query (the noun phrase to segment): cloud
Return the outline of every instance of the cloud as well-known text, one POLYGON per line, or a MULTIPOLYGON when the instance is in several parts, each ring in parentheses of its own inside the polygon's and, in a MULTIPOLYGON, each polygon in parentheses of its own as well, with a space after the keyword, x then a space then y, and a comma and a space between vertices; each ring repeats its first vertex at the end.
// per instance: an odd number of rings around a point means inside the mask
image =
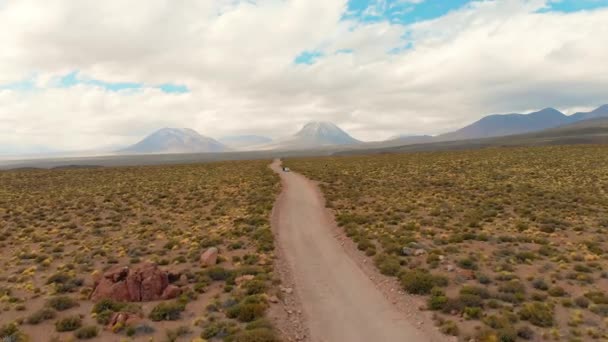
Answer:
POLYGON ((213 137, 250 133, 278 136, 291 133, 308 120, 335 121, 361 139, 379 139, 399 133, 416 134, 440 133, 474 121, 484 114, 530 110, 552 105, 562 109, 594 106, 608 101, 606 97, 608 61, 608 12, 605 8, 567 13, 542 11, 548 3, 542 0, 477 1, 437 18, 406 25, 383 20, 368 23, 345 15, 349 6, 345 0, 170 1, 166 0, 49 1, 15 0, 0 6, 0 47, 0 144, 15 146, 44 146, 55 149, 89 149, 99 146, 129 144, 156 129, 167 126, 190 127, 213 137), (67 87, 57 87, 56 80, 77 70, 81 77, 109 84, 125 83, 147 85, 133 91, 114 91, 86 81, 67 87), (314 63, 293 63, 297 57, 314 51, 314 63), (14 86, 35 78, 35 88, 28 90, 14 86), (189 92, 165 92, 161 87, 181 87, 189 92))

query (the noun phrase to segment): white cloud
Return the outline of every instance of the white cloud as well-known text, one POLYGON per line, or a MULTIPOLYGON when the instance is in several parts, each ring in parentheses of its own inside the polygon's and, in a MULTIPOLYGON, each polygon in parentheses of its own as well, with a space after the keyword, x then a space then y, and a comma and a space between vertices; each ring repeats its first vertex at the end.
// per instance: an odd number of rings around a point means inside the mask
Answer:
POLYGON ((102 145, 127 144, 162 126, 188 126, 215 137, 227 134, 256 133, 276 136, 290 133, 307 120, 333 120, 361 139, 378 139, 398 133, 439 133, 470 122, 487 113, 531 110, 551 105, 562 109, 591 107, 608 101, 604 92, 608 85, 608 10, 571 13, 537 13, 547 3, 542 0, 506 0, 477 2, 437 19, 406 26, 386 22, 366 23, 341 19, 346 10, 346 0, 171 1, 167 0, 46 1, 14 0, 0 6, 0 85, 36 76, 37 91, 0 90, 0 144, 75 149, 86 149, 102 145), (138 92, 111 92, 88 84, 64 89, 53 87, 53 80, 75 70, 88 77, 112 82, 123 81, 156 84, 170 82, 187 85, 192 92, 178 95, 147 88, 138 92), (294 65, 293 60, 301 51, 321 51, 325 55, 312 65, 294 65), (389 52, 409 43, 414 47, 397 54, 389 52))

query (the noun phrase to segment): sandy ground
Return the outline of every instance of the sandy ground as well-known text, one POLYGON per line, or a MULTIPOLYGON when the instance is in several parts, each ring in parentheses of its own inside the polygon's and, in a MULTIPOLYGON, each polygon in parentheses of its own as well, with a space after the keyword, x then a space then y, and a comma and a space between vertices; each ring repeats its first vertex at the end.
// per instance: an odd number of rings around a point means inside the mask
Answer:
POLYGON ((306 339, 314 342, 367 341, 436 341, 443 340, 438 333, 430 331, 422 327, 423 323, 428 322, 428 318, 420 312, 420 317, 408 316, 398 306, 398 300, 392 300, 378 284, 380 279, 376 279, 360 266, 357 260, 349 255, 344 243, 336 233, 333 217, 325 207, 323 199, 317 186, 305 177, 296 173, 281 172, 280 161, 275 161, 271 166, 282 178, 283 190, 277 202, 273 216, 273 223, 277 237, 280 253, 289 269, 288 279, 295 283, 293 295, 299 304, 291 303, 297 311, 297 305, 301 305, 303 313, 299 323, 307 327, 308 333, 306 339))

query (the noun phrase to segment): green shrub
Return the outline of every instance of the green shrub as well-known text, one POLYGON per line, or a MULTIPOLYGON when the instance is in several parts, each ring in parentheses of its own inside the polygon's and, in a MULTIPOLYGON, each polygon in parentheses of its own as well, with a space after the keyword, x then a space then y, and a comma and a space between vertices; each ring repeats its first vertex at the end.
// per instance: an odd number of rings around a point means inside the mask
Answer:
POLYGON ((594 304, 590 306, 590 311, 592 311, 594 313, 603 317, 608 317, 608 304, 594 304))
POLYGON ((519 315, 522 320, 528 321, 532 324, 541 327, 549 327, 553 326, 554 322, 554 311, 551 305, 539 302, 525 303, 523 307, 519 312, 519 315))
POLYGON ((562 287, 556 286, 552 287, 548 290, 549 295, 553 296, 554 297, 562 297, 566 295, 567 294, 565 290, 562 287))
POLYGON ((590 304, 590 300, 588 298, 584 297, 578 297, 575 299, 575 303, 578 307, 583 308, 588 308, 590 304))
POLYGON ((412 294, 421 294, 419 295, 429 294, 433 287, 442 287, 447 285, 447 278, 430 274, 430 273, 419 270, 412 270, 404 273, 401 277, 401 283, 406 291, 412 294))
POLYGON ((241 303, 230 308, 227 313, 229 318, 235 318, 242 322, 251 322, 262 317, 266 309, 266 305, 262 303, 241 303))
POLYGON ((122 308, 127 304, 123 303, 117 302, 110 299, 103 299, 101 300, 95 304, 92 310, 93 313, 98 313, 98 314, 105 311, 117 312, 122 310, 122 308))
POLYGON ((34 325, 38 324, 46 320, 54 319, 56 316, 56 311, 50 308, 43 308, 31 314, 26 320, 26 323, 34 325))
POLYGON ((435 311, 439 310, 443 310, 446 305, 448 301, 447 297, 443 295, 438 295, 440 296, 432 296, 428 298, 427 305, 428 309, 431 310, 435 311))
POLYGON ((169 321, 180 320, 181 314, 185 309, 185 305, 177 302, 162 302, 153 308, 148 317, 153 321, 162 321, 164 320, 169 321))
POLYGON ((526 340, 530 340, 534 338, 534 331, 529 327, 527 326, 523 326, 518 329, 517 330, 517 336, 522 339, 526 340))
POLYGON ((73 331, 81 327, 82 325, 82 319, 78 316, 69 316, 71 317, 66 317, 59 320, 55 322, 55 327, 57 332, 60 332, 73 331))
POLYGON ((58 311, 62 311, 67 310, 76 306, 78 306, 78 302, 75 300, 67 296, 59 296, 51 298, 46 302, 46 306, 47 306, 54 309, 58 311))
POLYGON ((18 328, 18 326, 14 323, 9 323, 0 327, 0 338, 2 341, 19 342, 25 342, 29 340, 18 328))
POLYGON ((379 254, 378 256, 374 258, 375 263, 378 268, 382 274, 389 276, 394 276, 398 274, 401 269, 400 261, 398 257, 390 255, 383 254, 379 254))
POLYGON ((208 276, 213 280, 216 281, 223 281, 227 279, 231 276, 231 272, 220 266, 214 266, 207 271, 208 276))
POLYGON ((175 329, 169 329, 166 331, 167 341, 171 342, 175 341, 180 337, 190 334, 191 332, 190 328, 186 326, 181 326, 175 329))
POLYGON ((247 295, 261 294, 265 291, 267 287, 265 282, 263 281, 254 279, 243 284, 243 288, 244 288, 247 295))
POLYGON ((75 336, 79 339, 91 339, 97 336, 99 332, 99 331, 98 327, 94 326, 87 326, 79 328, 75 333, 75 336))

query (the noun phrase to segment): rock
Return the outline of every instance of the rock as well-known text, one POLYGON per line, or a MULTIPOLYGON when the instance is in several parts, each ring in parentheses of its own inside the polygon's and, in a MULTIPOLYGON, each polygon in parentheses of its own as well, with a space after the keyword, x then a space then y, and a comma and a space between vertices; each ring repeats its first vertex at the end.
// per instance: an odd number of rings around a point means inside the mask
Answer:
POLYGON ((423 249, 418 249, 414 251, 414 255, 417 256, 419 256, 424 254, 427 252, 423 249))
POLYGON ((456 268, 452 265, 447 265, 446 267, 446 271, 451 272, 453 272, 455 269, 456 268))
POLYGON ((414 249, 407 247, 403 247, 402 250, 402 254, 405 256, 413 256, 414 254, 414 249))
POLYGON ((169 285, 168 273, 159 269, 157 265, 152 263, 144 263, 133 268, 125 267, 119 267, 111 269, 103 274, 102 278, 95 287, 91 295, 91 300, 96 301, 103 299, 110 299, 122 302, 133 302, 152 301, 161 299, 165 291, 169 285))
POLYGON ((201 254, 200 259, 201 264, 204 266, 211 266, 216 264, 217 262, 218 252, 219 252, 217 248, 215 247, 210 247, 210 248, 205 251, 205 252, 201 254))
POLYGON ((174 285, 168 285, 164 290, 160 298, 164 300, 168 299, 172 299, 178 297, 181 293, 182 292, 180 288, 174 285))
POLYGON ((446 261, 445 260, 445 256, 443 255, 439 255, 438 258, 440 262, 446 261))
POLYGON ((184 274, 182 274, 176 282, 175 284, 179 286, 185 286, 189 284, 189 282, 188 277, 184 274))
POLYGON ((236 285, 239 286, 244 283, 253 280, 255 277, 252 275, 244 275, 236 278, 235 281, 236 285))
POLYGON ((279 301, 279 300, 276 296, 272 295, 274 296, 270 296, 268 300, 272 303, 278 303, 279 301))
POLYGON ((293 291, 293 289, 291 288, 281 287, 281 291, 287 294, 291 294, 293 291))
POLYGON ((128 326, 137 324, 141 321, 141 317, 137 315, 132 313, 122 312, 113 313, 107 326, 109 330, 113 330, 116 328, 120 328, 128 326))

